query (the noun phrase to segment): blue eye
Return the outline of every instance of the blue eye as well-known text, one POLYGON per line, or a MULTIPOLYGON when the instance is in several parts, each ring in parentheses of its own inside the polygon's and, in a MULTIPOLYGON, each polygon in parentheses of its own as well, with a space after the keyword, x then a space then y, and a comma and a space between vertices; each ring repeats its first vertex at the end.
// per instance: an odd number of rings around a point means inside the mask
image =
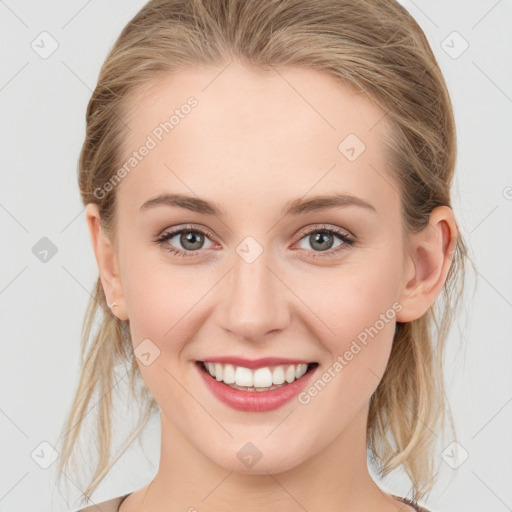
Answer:
MULTIPOLYGON (((166 251, 170 252, 179 257, 197 257, 201 255, 201 250, 206 239, 214 238, 214 234, 209 231, 191 226, 185 226, 178 229, 165 232, 157 238, 156 243, 161 245, 166 251), (181 235, 178 240, 181 245, 185 250, 179 249, 168 242, 179 235, 181 235)), ((346 233, 337 228, 326 226, 320 226, 309 230, 301 234, 300 242, 308 236, 308 240, 312 247, 316 245, 320 245, 319 250, 314 250, 310 251, 312 257, 326 256, 325 257, 334 255, 350 246, 354 245, 355 241, 346 233), (322 248, 321 245, 330 245, 334 238, 338 238, 341 242, 334 248, 322 248)))

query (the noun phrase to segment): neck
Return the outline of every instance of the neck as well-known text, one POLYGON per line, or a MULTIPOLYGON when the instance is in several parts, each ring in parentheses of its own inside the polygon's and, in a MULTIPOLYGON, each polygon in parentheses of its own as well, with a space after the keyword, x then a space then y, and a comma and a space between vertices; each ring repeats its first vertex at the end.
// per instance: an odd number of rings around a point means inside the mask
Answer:
POLYGON ((207 512, 222 510, 226 512, 237 511, 243 506, 244 511, 295 512, 300 509, 339 512, 354 510, 398 510, 397 503, 381 491, 370 476, 367 465, 366 424, 368 410, 366 406, 332 443, 327 444, 319 451, 308 457, 307 446, 299 456, 301 462, 288 470, 276 472, 266 469, 258 469, 257 463, 246 474, 221 467, 196 449, 172 422, 161 413, 161 454, 159 470, 147 490, 140 510, 185 510, 207 512))

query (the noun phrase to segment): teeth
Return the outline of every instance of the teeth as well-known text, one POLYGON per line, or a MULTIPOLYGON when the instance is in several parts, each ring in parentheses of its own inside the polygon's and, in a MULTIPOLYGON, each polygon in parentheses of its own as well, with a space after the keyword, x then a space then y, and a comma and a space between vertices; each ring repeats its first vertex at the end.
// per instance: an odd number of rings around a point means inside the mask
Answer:
POLYGON ((275 384, 283 384, 285 381, 285 373, 283 367, 284 366, 278 366, 273 370, 272 377, 272 382, 275 384))
POLYGON ((231 384, 235 383, 235 370, 232 364, 226 364, 223 369, 223 381, 227 384, 231 384))
POLYGON ((209 362, 203 364, 211 376, 217 380, 230 385, 235 388, 242 387, 248 390, 264 391, 282 385, 286 382, 291 383, 305 374, 308 368, 308 364, 286 365, 282 365, 274 367, 264 367, 253 370, 240 366, 236 367, 231 364, 213 363, 209 362))
POLYGON ((223 379, 223 368, 221 364, 219 363, 215 363, 215 377, 218 381, 222 381, 223 379))
POLYGON ((296 374, 296 369, 292 364, 290 367, 289 365, 285 373, 285 378, 288 383, 294 382, 296 374))
POLYGON ((235 381, 236 385, 240 386, 244 386, 251 387, 254 385, 254 379, 252 371, 250 369, 242 367, 237 367, 235 373, 235 381))

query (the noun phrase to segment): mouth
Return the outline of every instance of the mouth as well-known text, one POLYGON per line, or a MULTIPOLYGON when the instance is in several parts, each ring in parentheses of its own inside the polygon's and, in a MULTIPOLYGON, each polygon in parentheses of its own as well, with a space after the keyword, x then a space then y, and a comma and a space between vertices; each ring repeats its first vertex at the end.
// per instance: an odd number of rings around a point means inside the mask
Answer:
POLYGON ((311 382, 319 365, 315 362, 295 361, 280 359, 269 359, 254 361, 245 361, 246 366, 235 366, 232 361, 240 362, 240 359, 229 358, 231 362, 217 360, 201 361, 195 361, 199 375, 207 388, 217 400, 234 409, 245 412, 255 412, 262 413, 278 409, 298 396, 311 382), (258 366, 264 362, 269 366, 258 366))
POLYGON ((245 362, 246 366, 224 361, 196 361, 199 369, 211 379, 231 389, 253 393, 257 393, 268 392, 282 388, 298 382, 311 373, 318 367, 319 363, 315 362, 306 363, 302 362, 289 362, 283 363, 276 359, 272 360, 268 359, 269 363, 274 362, 265 366, 258 365, 254 362, 245 362))

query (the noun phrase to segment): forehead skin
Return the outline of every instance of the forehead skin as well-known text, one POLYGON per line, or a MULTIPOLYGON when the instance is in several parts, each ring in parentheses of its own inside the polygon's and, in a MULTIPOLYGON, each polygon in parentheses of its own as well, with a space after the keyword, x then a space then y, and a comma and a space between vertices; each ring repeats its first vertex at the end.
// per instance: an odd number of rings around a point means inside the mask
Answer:
MULTIPOLYGON (((123 150, 127 158, 151 137, 158 143, 117 186, 118 203, 122 216, 130 225, 137 224, 140 215, 139 208, 146 200, 164 192, 178 192, 215 201, 226 210, 225 229, 233 230, 233 221, 258 230, 255 219, 261 219, 261 233, 265 233, 280 220, 283 205, 291 199, 335 192, 352 194, 372 203, 381 221, 392 216, 396 222, 400 207, 398 188, 385 169, 384 148, 379 139, 388 127, 382 110, 361 93, 324 73, 301 68, 287 68, 264 71, 247 68, 232 62, 226 67, 181 71, 157 82, 131 103, 127 120, 129 130, 123 150), (197 106, 179 120, 179 124, 158 141, 153 134, 156 127, 167 119, 192 96, 197 100, 197 106), (354 134, 365 144, 365 149, 355 161, 351 161, 337 148, 349 134, 354 134)), ((362 208, 349 208, 351 215, 362 215, 362 208)))

